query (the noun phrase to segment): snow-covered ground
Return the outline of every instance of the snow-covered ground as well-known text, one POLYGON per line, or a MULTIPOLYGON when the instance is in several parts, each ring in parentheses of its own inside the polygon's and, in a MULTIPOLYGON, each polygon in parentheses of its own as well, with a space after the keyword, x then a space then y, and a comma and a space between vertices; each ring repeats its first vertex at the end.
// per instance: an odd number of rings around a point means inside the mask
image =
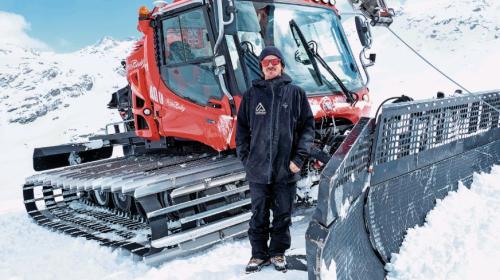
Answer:
MULTIPOLYGON (((194 255, 174 260, 157 267, 150 267, 140 262, 133 262, 130 256, 122 252, 101 247, 95 242, 90 242, 82 238, 76 239, 69 236, 49 231, 33 223, 27 215, 20 211, 0 215, 0 227, 1 231, 0 246, 0 279, 34 279, 38 280, 71 279, 107 279, 111 280, 142 279, 160 279, 177 280, 192 279, 209 280, 232 279, 285 279, 306 279, 306 273, 298 271, 290 271, 285 274, 275 272, 274 268, 266 267, 260 273, 245 275, 244 266, 249 259, 251 250, 248 240, 235 241, 217 245, 209 249, 194 255)), ((294 217, 292 229, 292 241, 291 254, 305 254, 304 245, 304 238, 311 210, 294 217)))
MULTIPOLYGON (((111 92, 126 84, 120 69, 120 60, 125 57, 131 42, 118 42, 107 37, 99 43, 74 53, 60 54, 44 51, 36 51, 0 44, 0 134, 2 187, 0 201, 0 279, 260 279, 304 279, 307 275, 302 272, 276 273, 269 268, 255 275, 244 275, 242 271, 250 255, 248 240, 219 244, 210 249, 189 257, 172 261, 155 268, 134 262, 121 252, 99 247, 96 243, 50 232, 34 224, 23 211, 21 187, 25 177, 32 173, 31 164, 32 148, 53 145, 78 140, 77 135, 87 135, 98 132, 106 124, 118 118, 113 112, 105 108, 111 92)), ((390 279, 500 279, 500 270, 496 260, 500 259, 499 229, 500 191, 495 183, 500 177, 500 167, 495 167, 491 175, 483 174, 477 176, 471 190, 464 188, 444 199, 429 215, 427 225, 410 231, 400 252, 387 267, 390 279)), ((495 0, 404 0, 387 2, 397 8, 398 16, 391 27, 426 57, 470 90, 474 91, 500 88, 497 69, 500 58, 500 3, 495 0)), ((419 99, 433 97, 438 90, 450 94, 457 88, 423 63, 383 28, 373 28, 375 40, 372 52, 377 53, 377 63, 370 69, 371 79, 370 89, 375 106, 388 97, 404 94, 419 99)), ((294 253, 304 252, 304 234, 309 213, 304 219, 298 218, 292 228, 294 253)), ((360 50, 355 33, 349 37, 355 51, 360 50)), ((351 31, 354 23, 348 20, 344 23, 351 31)))
MULTIPOLYGON (((71 279, 180 279, 201 279, 205 280, 234 279, 305 279, 308 275, 299 271, 290 271, 285 274, 275 272, 273 268, 267 267, 258 273, 247 275, 242 271, 250 256, 249 242, 245 240, 223 243, 197 254, 168 262, 157 267, 151 267, 139 262, 133 262, 130 256, 122 252, 101 247, 96 243, 81 238, 77 239, 62 234, 51 232, 34 224, 26 214, 21 211, 0 214, 0 279, 67 279, 69 274, 71 279)), ((471 189, 462 186, 437 204, 436 208, 428 214, 426 225, 410 230, 399 254, 393 256, 392 263, 387 265, 389 279, 498 279, 500 275, 500 240, 497 235, 500 230, 500 189, 497 182, 500 177, 500 166, 495 166, 490 174, 475 175, 471 189)), ((289 254, 304 254, 304 237, 310 211, 296 215, 291 229, 292 235, 292 248, 289 254)))

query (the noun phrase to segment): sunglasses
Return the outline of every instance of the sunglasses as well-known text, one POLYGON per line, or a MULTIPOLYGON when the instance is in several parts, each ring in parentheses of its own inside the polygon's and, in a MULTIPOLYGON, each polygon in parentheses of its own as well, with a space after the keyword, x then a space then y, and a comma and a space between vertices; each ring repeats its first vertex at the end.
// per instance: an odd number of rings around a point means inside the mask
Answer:
POLYGON ((264 67, 268 67, 271 63, 274 67, 275 66, 281 63, 281 60, 277 58, 273 58, 275 59, 266 59, 261 61, 261 65, 264 67))

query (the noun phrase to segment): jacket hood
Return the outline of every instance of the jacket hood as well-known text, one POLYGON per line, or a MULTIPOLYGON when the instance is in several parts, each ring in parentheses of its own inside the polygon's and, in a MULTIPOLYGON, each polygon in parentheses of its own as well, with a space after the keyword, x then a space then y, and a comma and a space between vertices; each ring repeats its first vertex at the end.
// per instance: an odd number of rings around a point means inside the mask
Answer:
POLYGON ((283 74, 274 78, 269 80, 265 80, 261 78, 252 81, 252 85, 258 87, 264 87, 270 82, 272 82, 277 85, 282 84, 287 84, 292 82, 292 80, 290 76, 289 76, 285 73, 283 73, 283 74))

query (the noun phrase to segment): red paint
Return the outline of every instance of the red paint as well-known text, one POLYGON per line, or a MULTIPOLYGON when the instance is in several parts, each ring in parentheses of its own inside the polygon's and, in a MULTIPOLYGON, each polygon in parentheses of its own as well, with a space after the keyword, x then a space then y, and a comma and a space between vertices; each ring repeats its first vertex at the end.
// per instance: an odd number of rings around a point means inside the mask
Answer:
MULTIPOLYGON (((219 151, 235 148, 236 117, 232 118, 228 100, 225 96, 220 101, 214 100, 222 108, 214 108, 207 106, 200 106, 178 96, 163 83, 155 58, 153 43, 154 33, 150 25, 150 19, 139 20, 138 28, 144 35, 142 39, 137 42, 132 52, 127 59, 127 77, 131 87, 133 96, 133 108, 135 127, 139 129, 139 118, 143 118, 147 124, 147 128, 136 130, 137 136, 150 140, 159 140, 161 136, 182 138, 203 143, 219 151), (143 112, 146 107, 154 113, 146 117, 143 112)), ((347 119, 353 123, 357 122, 360 117, 369 115, 371 103, 363 101, 363 95, 368 95, 368 90, 364 88, 357 92, 360 101, 354 106, 350 105, 342 94, 320 96, 308 98, 316 120, 326 116, 347 119)), ((172 7, 183 4, 191 0, 180 0, 168 5, 172 7)), ((234 96, 237 109, 241 101, 240 96, 234 96)), ((320 3, 305 0, 311 4, 317 5, 320 3)), ((334 5, 322 5, 334 9, 334 5)), ((152 15, 159 9, 154 8, 152 15)))

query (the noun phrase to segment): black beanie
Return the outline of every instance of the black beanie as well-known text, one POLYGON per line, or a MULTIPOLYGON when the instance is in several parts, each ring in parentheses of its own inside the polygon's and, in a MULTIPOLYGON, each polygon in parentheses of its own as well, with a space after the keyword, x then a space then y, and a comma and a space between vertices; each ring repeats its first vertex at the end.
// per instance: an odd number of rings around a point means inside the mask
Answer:
POLYGON ((264 48, 259 56, 259 61, 262 61, 265 57, 269 55, 273 55, 279 58, 280 59, 283 66, 285 65, 282 53, 281 52, 279 49, 273 46, 268 46, 264 48))

